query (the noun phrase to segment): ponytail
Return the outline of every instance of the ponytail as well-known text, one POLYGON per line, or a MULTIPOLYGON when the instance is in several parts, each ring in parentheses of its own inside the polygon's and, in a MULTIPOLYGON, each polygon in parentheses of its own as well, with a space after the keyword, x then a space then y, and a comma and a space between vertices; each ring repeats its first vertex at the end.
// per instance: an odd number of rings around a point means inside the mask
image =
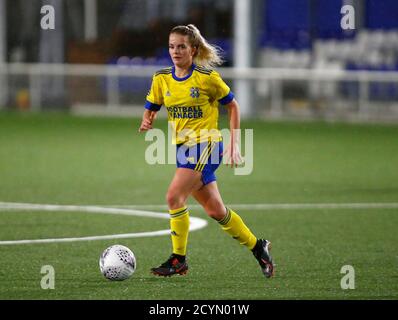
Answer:
POLYGON ((194 24, 190 24, 186 26, 180 26, 174 27, 170 33, 175 33, 188 36, 191 46, 196 48, 196 52, 193 58, 195 63, 203 66, 207 68, 213 68, 220 65, 224 62, 221 56, 222 49, 217 46, 209 44, 205 38, 201 34, 198 28, 194 24))

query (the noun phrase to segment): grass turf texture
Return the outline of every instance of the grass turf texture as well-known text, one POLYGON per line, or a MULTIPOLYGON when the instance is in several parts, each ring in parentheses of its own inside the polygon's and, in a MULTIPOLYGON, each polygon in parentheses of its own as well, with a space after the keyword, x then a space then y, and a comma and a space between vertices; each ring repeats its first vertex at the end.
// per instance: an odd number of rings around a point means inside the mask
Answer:
MULTIPOLYGON (((398 299, 397 209, 237 210, 255 233, 273 241, 273 252, 277 265, 275 278, 268 280, 263 277, 256 262, 246 248, 239 246, 199 209, 192 209, 190 214, 208 219, 209 227, 189 234, 189 273, 186 277, 160 278, 149 275, 149 268, 164 261, 172 247, 167 236, 147 238, 68 243, 1 246, 0 299, 398 299), (103 249, 114 243, 126 245, 136 253, 138 269, 131 279, 122 282, 109 282, 99 273, 98 258, 103 249), (55 268, 55 290, 42 290, 40 268, 48 264, 55 268), (355 290, 341 290, 342 265, 352 265, 355 269, 355 290)), ((164 196, 175 169, 174 165, 147 165, 144 158, 145 147, 150 144, 137 131, 140 119, 80 118, 63 115, 28 115, 0 113, 0 201, 59 204, 100 205, 164 204, 164 196)), ((230 168, 222 167, 216 172, 225 203, 313 203, 398 202, 398 126, 390 126, 307 123, 267 123, 256 121, 243 121, 242 128, 254 128, 254 172, 248 176, 234 176, 230 168)), ((139 217, 96 215, 74 212, 48 212, 0 211, 0 240, 60 237, 76 237, 117 233, 150 231, 168 228, 167 220, 139 217)), ((158 121, 158 128, 166 128, 165 121, 158 121)))

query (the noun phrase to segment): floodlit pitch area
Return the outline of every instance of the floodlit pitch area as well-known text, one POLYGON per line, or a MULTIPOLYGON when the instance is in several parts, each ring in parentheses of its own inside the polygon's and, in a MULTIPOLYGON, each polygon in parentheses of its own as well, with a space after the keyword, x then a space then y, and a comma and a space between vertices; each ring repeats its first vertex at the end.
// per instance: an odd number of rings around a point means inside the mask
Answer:
MULTIPOLYGON (((272 240, 276 271, 274 279, 265 279, 251 253, 231 239, 191 200, 191 214, 202 226, 189 234, 188 259, 190 269, 187 275, 163 279, 149 274, 150 267, 160 264, 168 257, 171 247, 169 236, 155 233, 169 228, 168 220, 162 215, 109 214, 111 207, 117 212, 144 212, 166 213, 164 196, 174 171, 174 165, 147 165, 144 156, 145 149, 149 144, 137 130, 140 119, 81 118, 64 115, 29 115, 0 113, 0 244, 1 259, 0 278, 0 299, 398 299, 398 127, 385 125, 334 124, 316 123, 271 123, 256 121, 242 121, 242 128, 254 128, 254 172, 248 176, 234 176, 232 170, 224 166, 218 170, 218 181, 224 200, 239 212, 255 234, 272 240), (131 278, 122 282, 109 282, 99 272, 98 257, 107 246, 117 243, 131 248, 137 259, 137 270, 131 278), (43 290, 40 285, 43 274, 39 272, 44 264, 55 268, 55 289, 43 290), (340 283, 344 274, 339 272, 344 265, 352 265, 355 271, 355 289, 342 290, 340 283), (81 238, 92 236, 89 240, 24 244, 3 242, 39 239, 81 238), (148 236, 102 239, 98 236, 142 233, 148 236), (14 204, 45 204, 57 206, 44 208, 26 205, 20 207, 14 204), (96 212, 86 212, 94 206, 100 209, 96 212), (66 209, 77 205, 74 211, 66 209)), ((167 123, 159 119, 158 127, 165 129, 167 123)))

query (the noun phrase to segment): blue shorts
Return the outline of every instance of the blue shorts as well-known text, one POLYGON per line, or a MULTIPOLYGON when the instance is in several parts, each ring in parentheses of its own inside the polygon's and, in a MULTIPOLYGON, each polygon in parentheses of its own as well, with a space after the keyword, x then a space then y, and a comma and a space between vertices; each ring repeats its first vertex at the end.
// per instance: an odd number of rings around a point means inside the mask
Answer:
POLYGON ((202 181, 204 185, 208 184, 211 182, 216 181, 216 177, 214 173, 221 163, 222 161, 223 144, 222 141, 217 142, 215 141, 208 141, 210 142, 199 143, 193 146, 189 147, 183 144, 177 145, 177 168, 186 168, 194 170, 202 173, 202 181))

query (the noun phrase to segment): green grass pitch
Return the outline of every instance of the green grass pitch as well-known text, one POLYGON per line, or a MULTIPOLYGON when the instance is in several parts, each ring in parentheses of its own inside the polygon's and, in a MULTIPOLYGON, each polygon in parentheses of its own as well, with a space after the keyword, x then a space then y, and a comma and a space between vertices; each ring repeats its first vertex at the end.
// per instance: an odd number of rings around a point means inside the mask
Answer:
MULTIPOLYGON (((332 207, 236 209, 255 234, 273 241, 273 255, 277 265, 274 279, 265 279, 251 253, 228 236, 196 206, 192 206, 191 215, 206 219, 209 225, 205 228, 191 233, 189 237, 189 273, 183 277, 161 278, 152 276, 148 270, 167 258, 171 249, 169 236, 96 241, 0 246, 0 299, 398 299, 398 207, 372 206, 362 208, 332 207), (137 258, 137 270, 131 278, 122 282, 110 282, 100 274, 98 264, 99 255, 106 247, 116 243, 131 247, 137 258), (43 276, 40 272, 43 265, 52 265, 55 270, 55 290, 43 290, 39 284, 43 276), (352 265, 355 271, 355 289, 342 290, 340 284, 343 275, 340 271, 344 265, 352 265)), ((148 165, 144 158, 145 147, 149 145, 137 131, 140 119, 82 118, 59 114, 26 114, 0 113, 0 202, 75 205, 123 206, 136 205, 163 205, 168 184, 175 169, 174 165, 148 165)), ((297 204, 398 203, 398 126, 376 125, 242 121, 242 128, 254 128, 254 172, 248 176, 235 176, 230 168, 224 166, 217 171, 219 186, 225 202, 229 204, 297 204)), ((160 230, 169 228, 167 219, 71 212, 0 210, 0 241, 10 240, 88 236, 160 230)), ((156 126, 166 129, 166 122, 160 119, 156 126)), ((221 126, 226 126, 226 119, 222 119, 221 126)))

